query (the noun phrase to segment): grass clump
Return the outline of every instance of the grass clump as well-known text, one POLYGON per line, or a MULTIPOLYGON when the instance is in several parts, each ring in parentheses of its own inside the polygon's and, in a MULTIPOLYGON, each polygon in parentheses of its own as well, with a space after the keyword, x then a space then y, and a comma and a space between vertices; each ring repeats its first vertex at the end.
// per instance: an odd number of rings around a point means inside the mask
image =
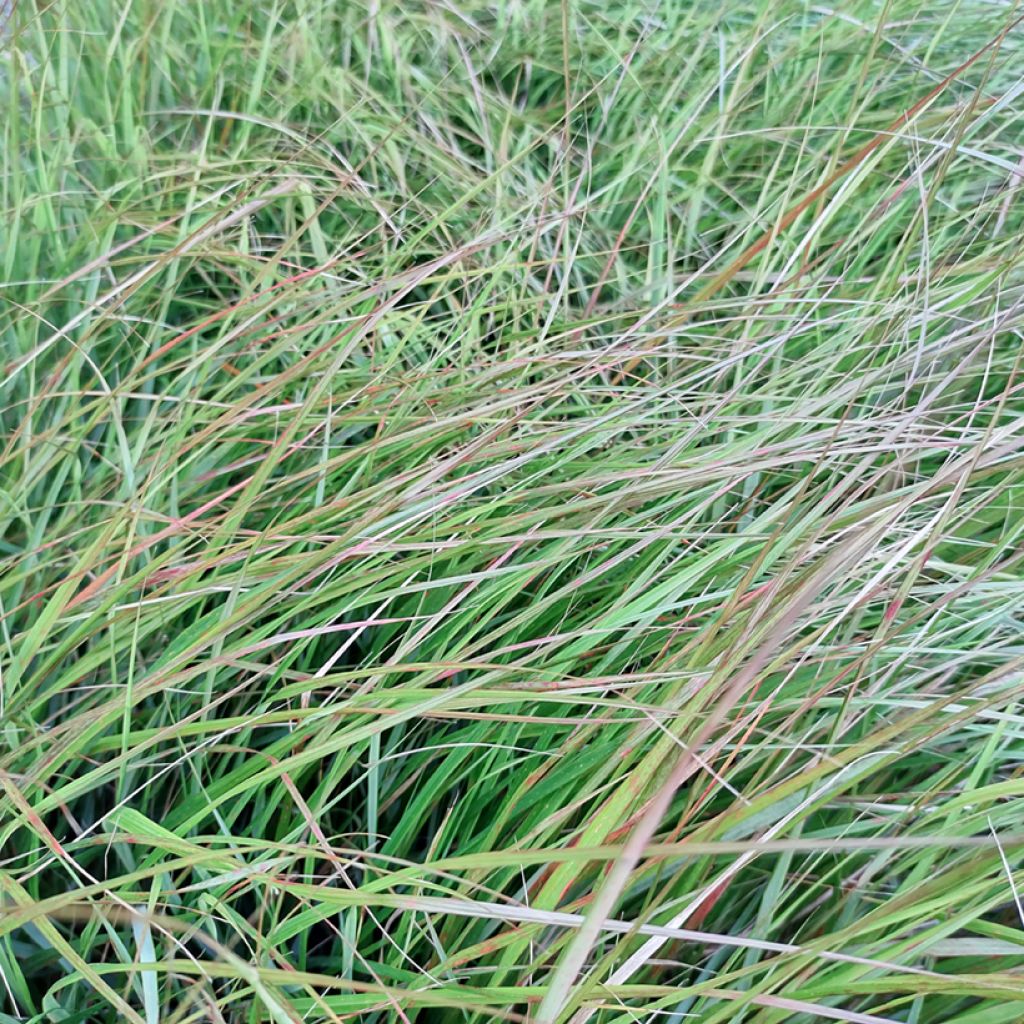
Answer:
POLYGON ((90 2, 3 5, 0 539, 0 1020, 44 1022, 532 1021, 538 1024, 816 1021, 1009 1024, 1024 1017, 1023 796, 1024 406, 1021 399, 1023 38, 1013 6, 980 1, 731 4, 203 2, 90 2))

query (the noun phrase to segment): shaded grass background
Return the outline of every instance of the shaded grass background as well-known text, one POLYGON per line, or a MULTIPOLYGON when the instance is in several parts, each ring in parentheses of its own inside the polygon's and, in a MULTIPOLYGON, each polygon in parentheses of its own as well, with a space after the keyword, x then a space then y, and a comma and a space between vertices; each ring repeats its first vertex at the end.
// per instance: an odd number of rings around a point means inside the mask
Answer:
POLYGON ((1010 1022, 1021 1019, 1022 561, 1021 240, 1022 37, 1009 4, 564 4, 90 3, 14 6, 4 31, 0 454, 1 882, 0 959, 4 1021, 595 1020, 1010 1022), (878 144, 785 228, 783 217, 872 139, 878 144))

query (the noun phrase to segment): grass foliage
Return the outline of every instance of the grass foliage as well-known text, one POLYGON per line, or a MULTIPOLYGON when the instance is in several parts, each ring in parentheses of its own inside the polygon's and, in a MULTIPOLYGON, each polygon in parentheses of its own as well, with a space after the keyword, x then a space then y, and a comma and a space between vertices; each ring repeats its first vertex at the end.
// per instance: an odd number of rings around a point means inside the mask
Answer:
POLYGON ((619 1, 83 0, 2 5, 0 261, 0 1021, 56 1024, 327 1021, 555 1024, 861 1022, 1011 1024, 1024 1018, 1024 643, 1024 402, 1022 398, 1024 35, 1016 5, 992 0, 726 3, 619 1))

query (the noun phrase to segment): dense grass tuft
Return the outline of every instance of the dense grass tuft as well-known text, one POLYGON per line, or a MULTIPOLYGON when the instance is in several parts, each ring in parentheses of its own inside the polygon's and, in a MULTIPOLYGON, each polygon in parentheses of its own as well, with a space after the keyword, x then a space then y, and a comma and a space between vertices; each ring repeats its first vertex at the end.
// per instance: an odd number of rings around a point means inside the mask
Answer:
POLYGON ((350 4, 333 0, 2 3, 0 293, 0 1024, 529 1021, 538 1024, 1014 1023, 1024 1019, 1024 395, 1024 78, 1024 29, 1014 5, 993 0, 726 3, 511 0, 350 4))

